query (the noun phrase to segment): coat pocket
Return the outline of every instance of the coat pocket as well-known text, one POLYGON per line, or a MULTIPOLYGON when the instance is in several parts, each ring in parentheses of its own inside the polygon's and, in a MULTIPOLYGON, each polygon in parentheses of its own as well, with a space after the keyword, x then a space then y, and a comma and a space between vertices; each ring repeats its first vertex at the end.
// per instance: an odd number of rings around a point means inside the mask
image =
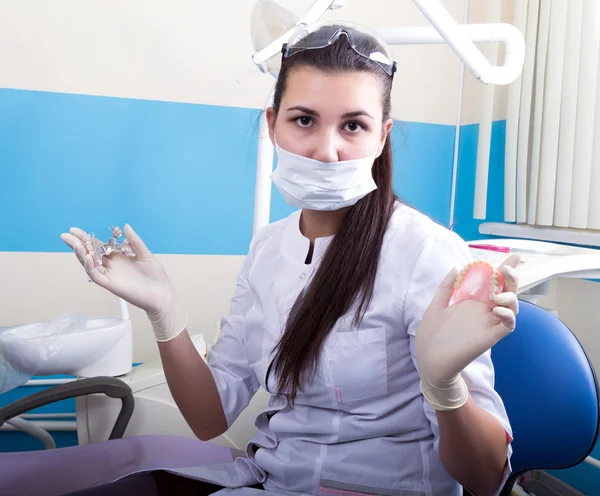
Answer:
POLYGON ((338 403, 343 403, 364 400, 387 394, 388 385, 386 327, 353 331, 333 333, 326 343, 327 362, 338 403))

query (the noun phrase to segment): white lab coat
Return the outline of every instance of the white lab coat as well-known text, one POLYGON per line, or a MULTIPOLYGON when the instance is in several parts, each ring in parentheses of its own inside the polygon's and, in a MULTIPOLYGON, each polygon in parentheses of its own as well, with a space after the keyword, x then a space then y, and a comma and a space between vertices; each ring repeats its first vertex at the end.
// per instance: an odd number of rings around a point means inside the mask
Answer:
MULTIPOLYGON (((463 490, 444 469, 438 453, 438 428, 435 413, 421 396, 415 360, 414 335, 420 320, 439 285, 452 266, 462 266, 470 261, 470 253, 465 243, 454 233, 407 206, 398 205, 386 233, 372 301, 358 330, 351 330, 352 313, 340 319, 325 343, 316 377, 307 389, 298 395, 293 409, 285 398, 272 395, 268 408, 256 418, 257 433, 246 447, 246 458, 237 458, 233 464, 176 470, 181 474, 229 487, 218 494, 263 494, 244 486, 262 483, 267 491, 279 494, 308 494, 333 495, 363 493, 396 496, 459 496, 463 490)), ((208 364, 218 387, 228 424, 232 424, 260 386, 271 392, 277 391, 272 372, 267 386, 265 382, 273 348, 284 328, 289 309, 315 272, 332 237, 316 239, 312 264, 304 264, 310 243, 299 231, 300 211, 287 218, 267 226, 253 239, 249 253, 239 274, 230 313, 223 321, 219 339, 208 355, 208 364)), ((474 401, 497 418, 512 438, 512 433, 503 403, 493 388, 494 372, 488 351, 464 370, 463 375, 474 401)), ((511 470, 507 462, 505 480, 511 470)))

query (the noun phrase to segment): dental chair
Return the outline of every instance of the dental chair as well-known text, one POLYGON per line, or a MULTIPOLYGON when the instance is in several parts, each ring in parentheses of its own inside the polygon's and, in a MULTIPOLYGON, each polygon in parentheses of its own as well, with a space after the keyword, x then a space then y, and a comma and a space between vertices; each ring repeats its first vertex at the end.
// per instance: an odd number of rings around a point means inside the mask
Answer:
POLYGON ((530 471, 570 468, 582 462, 591 452, 596 442, 599 428, 599 396, 597 379, 593 368, 578 340, 564 323, 547 311, 529 302, 521 301, 516 330, 492 348, 492 358, 495 370, 495 388, 503 399, 513 430, 512 473, 504 487, 501 496, 509 496, 515 483, 530 471))
MULTIPOLYGON (((516 481, 528 471, 540 469, 563 469, 579 464, 589 455, 597 439, 599 423, 598 386, 592 366, 577 339, 561 321, 540 307, 522 301, 515 331, 498 343, 491 351, 496 373, 496 389, 504 400, 514 433, 512 464, 513 471, 500 496, 509 496, 516 481)), ((192 439, 173 436, 138 436, 122 438, 134 408, 132 392, 128 385, 116 378, 98 377, 61 385, 30 396, 0 409, 0 424, 32 409, 52 402, 84 395, 102 393, 121 400, 121 410, 107 442, 64 448, 21 453, 0 453, 0 493, 4 496, 31 494, 58 495, 107 483, 132 474, 147 471, 233 461, 233 454, 227 447, 192 439)))

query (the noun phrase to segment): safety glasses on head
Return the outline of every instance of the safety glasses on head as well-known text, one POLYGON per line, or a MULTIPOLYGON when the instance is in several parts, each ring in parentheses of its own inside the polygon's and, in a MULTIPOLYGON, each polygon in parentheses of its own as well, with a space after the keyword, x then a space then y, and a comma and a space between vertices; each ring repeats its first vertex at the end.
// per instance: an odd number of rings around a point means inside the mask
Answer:
POLYGON ((299 52, 312 49, 322 49, 332 44, 342 36, 346 36, 348 43, 355 52, 377 64, 392 78, 397 68, 391 50, 387 44, 379 38, 377 34, 365 27, 353 24, 334 22, 320 22, 309 25, 301 24, 294 32, 282 49, 283 58, 288 58, 299 52))

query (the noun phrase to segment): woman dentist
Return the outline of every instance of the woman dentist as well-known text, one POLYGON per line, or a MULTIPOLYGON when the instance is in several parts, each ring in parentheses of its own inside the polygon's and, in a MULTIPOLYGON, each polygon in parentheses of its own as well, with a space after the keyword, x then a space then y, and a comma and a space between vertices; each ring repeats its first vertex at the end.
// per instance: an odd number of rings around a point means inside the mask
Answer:
MULTIPOLYGON (((92 281, 147 312, 156 336, 170 391, 186 420, 200 440, 210 440, 227 430, 261 385, 272 394, 269 406, 256 420, 258 432, 232 466, 207 466, 181 471, 199 495, 234 487, 243 494, 263 490, 279 494, 431 496, 459 496, 464 486, 477 496, 496 495, 510 472, 511 428, 502 400, 494 390, 490 348, 514 329, 518 307, 515 256, 501 266, 506 291, 494 297, 493 306, 470 300, 449 306, 457 269, 472 261, 466 244, 455 234, 399 201, 392 190, 391 91, 396 65, 387 46, 362 27, 322 23, 300 31, 285 45, 273 105, 267 112, 271 138, 279 160, 272 179, 285 199, 299 210, 283 220, 268 225, 256 235, 238 277, 229 315, 222 320, 221 332, 205 363, 196 351, 186 327, 188 318, 163 267, 129 225, 124 228, 136 257, 113 253, 97 266, 85 247, 86 232, 75 228, 61 237, 74 251, 92 281)), ((119 482, 104 487, 84 494, 117 494, 119 482)))

